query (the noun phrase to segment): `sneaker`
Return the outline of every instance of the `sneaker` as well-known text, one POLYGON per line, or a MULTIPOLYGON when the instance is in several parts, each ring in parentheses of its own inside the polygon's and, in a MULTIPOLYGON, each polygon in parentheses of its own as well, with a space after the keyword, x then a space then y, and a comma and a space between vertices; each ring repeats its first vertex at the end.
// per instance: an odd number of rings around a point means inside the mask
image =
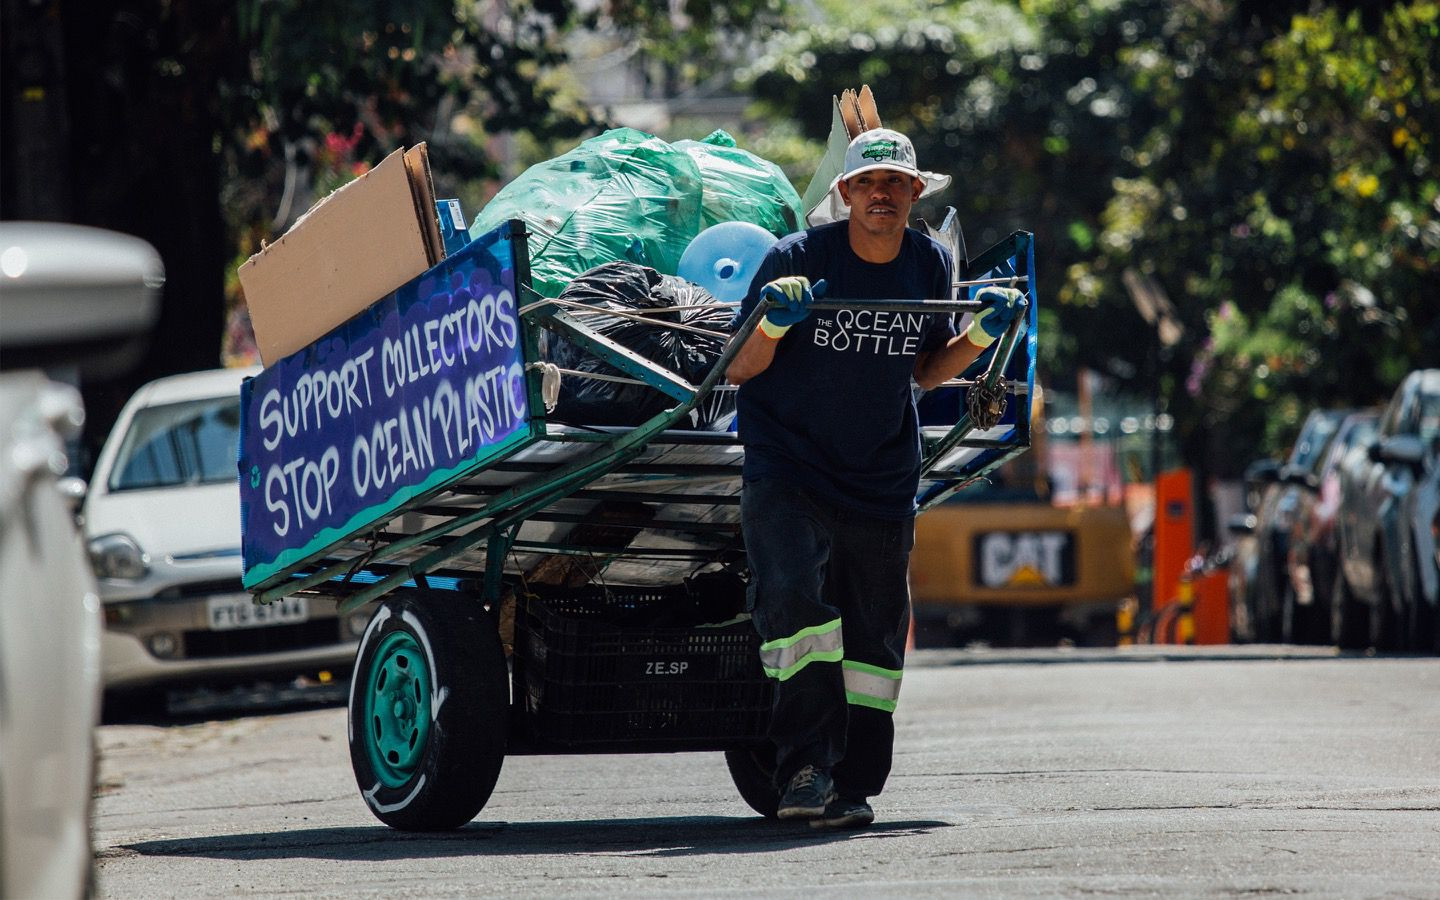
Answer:
POLYGON ((867 827, 874 822, 874 811, 865 800, 838 798, 828 804, 823 814, 811 820, 810 825, 815 828, 840 829, 858 829, 867 827))
POLYGON ((790 779, 781 797, 777 812, 778 817, 783 819, 816 817, 825 813, 827 807, 836 797, 832 780, 829 774, 822 770, 807 764, 797 771, 790 779))

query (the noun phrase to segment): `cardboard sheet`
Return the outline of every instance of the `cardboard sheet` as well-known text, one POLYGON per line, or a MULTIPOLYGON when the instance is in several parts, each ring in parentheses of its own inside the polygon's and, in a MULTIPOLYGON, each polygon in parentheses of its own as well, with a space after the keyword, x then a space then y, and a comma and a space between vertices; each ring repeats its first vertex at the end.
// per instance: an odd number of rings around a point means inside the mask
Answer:
POLYGON ((238 272, 262 362, 267 366, 301 349, 443 259, 445 254, 435 214, 434 195, 424 143, 407 152, 397 149, 381 163, 317 203, 281 237, 244 262, 238 272))

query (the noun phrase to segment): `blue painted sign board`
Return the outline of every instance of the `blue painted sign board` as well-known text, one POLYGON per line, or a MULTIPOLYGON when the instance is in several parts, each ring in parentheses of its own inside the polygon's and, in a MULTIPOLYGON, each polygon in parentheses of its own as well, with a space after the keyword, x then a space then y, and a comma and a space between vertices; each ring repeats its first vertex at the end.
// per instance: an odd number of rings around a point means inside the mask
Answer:
POLYGON ((518 300, 516 257, 508 223, 484 235, 299 352, 283 358, 242 385, 239 459, 244 585, 251 589, 392 515, 418 497, 506 452, 529 436, 529 415, 518 300))

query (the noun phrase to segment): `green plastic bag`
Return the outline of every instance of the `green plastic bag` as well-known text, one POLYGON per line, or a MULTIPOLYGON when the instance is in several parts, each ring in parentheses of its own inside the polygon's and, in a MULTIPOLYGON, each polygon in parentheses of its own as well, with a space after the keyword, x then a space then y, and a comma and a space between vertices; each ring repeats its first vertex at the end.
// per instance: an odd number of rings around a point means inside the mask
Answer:
POLYGON ((702 228, 723 222, 740 221, 758 225, 781 238, 801 228, 801 199, 781 169, 773 163, 736 146, 734 139, 725 131, 717 129, 702 141, 677 140, 673 145, 689 154, 698 165, 703 181, 702 228))
MULTIPOLYGON (((652 135, 630 128, 618 128, 588 140, 567 153, 532 167, 504 188, 484 207, 469 229, 472 239, 515 217, 529 224, 532 286, 541 297, 556 297, 577 275, 606 262, 629 261, 672 275, 685 248, 701 227, 702 182, 700 169, 689 154, 652 135)), ((523 304, 536 298, 524 297, 523 304)))
MULTIPOLYGON (((801 199, 778 166, 738 147, 728 134, 719 129, 703 140, 670 143, 636 129, 618 128, 586 141, 567 153, 534 166, 502 189, 482 210, 468 230, 472 239, 516 217, 526 222, 532 233, 529 247, 533 288, 540 297, 556 297, 576 276, 604 263, 628 261, 674 276, 687 244, 706 227, 726 221, 751 222, 781 237, 800 228, 801 199)), ((521 298, 522 305, 537 298, 521 298)))

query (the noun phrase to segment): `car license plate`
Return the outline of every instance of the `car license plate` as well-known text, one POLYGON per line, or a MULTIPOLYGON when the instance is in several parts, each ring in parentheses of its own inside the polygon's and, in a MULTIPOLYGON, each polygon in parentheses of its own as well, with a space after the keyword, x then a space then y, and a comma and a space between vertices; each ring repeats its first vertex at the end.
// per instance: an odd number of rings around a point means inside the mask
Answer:
POLYGON ((288 624, 308 620, 308 607, 305 597, 290 597, 264 605, 256 604, 248 593, 238 593, 210 597, 207 601, 209 628, 213 630, 226 630, 288 624))

